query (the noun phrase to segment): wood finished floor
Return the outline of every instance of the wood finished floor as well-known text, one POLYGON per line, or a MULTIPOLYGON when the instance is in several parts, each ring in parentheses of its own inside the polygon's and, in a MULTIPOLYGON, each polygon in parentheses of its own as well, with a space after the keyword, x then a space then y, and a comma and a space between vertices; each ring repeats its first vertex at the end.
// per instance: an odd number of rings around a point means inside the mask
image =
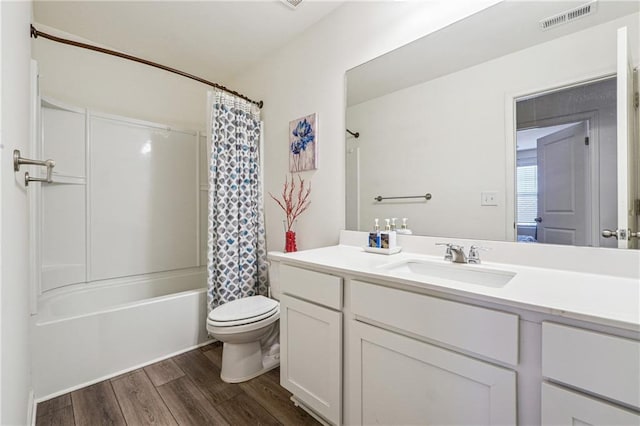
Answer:
POLYGON ((53 425, 131 425, 276 425, 318 425, 317 421, 301 409, 294 406, 290 399, 291 394, 279 385, 279 369, 275 369, 252 380, 238 384, 227 384, 220 379, 222 345, 218 342, 61 396, 38 404, 36 426, 53 425))

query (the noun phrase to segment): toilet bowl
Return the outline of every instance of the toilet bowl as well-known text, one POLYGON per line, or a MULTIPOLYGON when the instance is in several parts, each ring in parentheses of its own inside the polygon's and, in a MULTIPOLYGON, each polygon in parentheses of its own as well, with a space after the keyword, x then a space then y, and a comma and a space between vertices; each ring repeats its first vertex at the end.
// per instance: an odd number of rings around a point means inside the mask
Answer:
POLYGON ((251 296, 226 303, 212 310, 207 319, 207 330, 212 337, 223 342, 223 349, 221 375, 221 379, 226 382, 233 383, 243 382, 271 370, 279 365, 278 336, 278 322, 280 310, 278 301, 262 296, 251 296))

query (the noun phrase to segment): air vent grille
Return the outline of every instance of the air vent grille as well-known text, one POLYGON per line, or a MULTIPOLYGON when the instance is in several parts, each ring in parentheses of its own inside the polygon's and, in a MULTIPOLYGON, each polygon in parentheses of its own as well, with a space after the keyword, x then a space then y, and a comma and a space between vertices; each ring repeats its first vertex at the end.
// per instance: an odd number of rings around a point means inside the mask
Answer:
POLYGON ((294 9, 303 1, 301 0, 280 0, 284 3, 293 9, 294 9))
POLYGON ((542 30, 546 30, 559 25, 567 23, 591 14, 596 11, 597 0, 595 0, 588 3, 542 20, 539 22, 542 30))

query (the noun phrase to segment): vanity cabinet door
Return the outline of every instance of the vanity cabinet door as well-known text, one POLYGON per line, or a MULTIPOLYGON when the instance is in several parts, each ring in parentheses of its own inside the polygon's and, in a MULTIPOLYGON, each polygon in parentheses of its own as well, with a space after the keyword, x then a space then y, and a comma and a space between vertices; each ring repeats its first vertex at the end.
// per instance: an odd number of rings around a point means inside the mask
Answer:
POLYGON ((334 424, 341 424, 342 377, 342 313, 282 294, 280 301, 281 384, 306 406, 334 424))
POLYGON ((623 425, 636 426, 640 425, 640 415, 632 411, 624 409, 603 401, 547 383, 542 383, 542 426, 573 425, 608 426, 612 425, 623 426, 623 425))
POLYGON ((514 371, 489 364, 469 357, 356 321, 352 321, 349 342, 349 379, 350 399, 354 405, 347 423, 367 425, 376 424, 449 425, 516 425, 516 375, 514 371))

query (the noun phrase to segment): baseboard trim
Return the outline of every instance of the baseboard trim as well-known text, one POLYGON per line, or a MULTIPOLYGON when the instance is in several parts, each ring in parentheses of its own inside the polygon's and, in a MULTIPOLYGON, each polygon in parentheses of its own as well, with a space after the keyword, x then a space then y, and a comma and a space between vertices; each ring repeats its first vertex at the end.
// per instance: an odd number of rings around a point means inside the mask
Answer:
MULTIPOLYGON (((112 374, 109 374, 63 390, 44 396, 35 398, 34 403, 36 404, 68 393, 92 385, 130 372, 147 366, 173 357, 181 354, 210 344, 216 341, 215 339, 209 339, 203 342, 180 350, 146 362, 119 371, 112 374)), ((34 423, 35 421, 35 415, 34 417, 34 423)))

